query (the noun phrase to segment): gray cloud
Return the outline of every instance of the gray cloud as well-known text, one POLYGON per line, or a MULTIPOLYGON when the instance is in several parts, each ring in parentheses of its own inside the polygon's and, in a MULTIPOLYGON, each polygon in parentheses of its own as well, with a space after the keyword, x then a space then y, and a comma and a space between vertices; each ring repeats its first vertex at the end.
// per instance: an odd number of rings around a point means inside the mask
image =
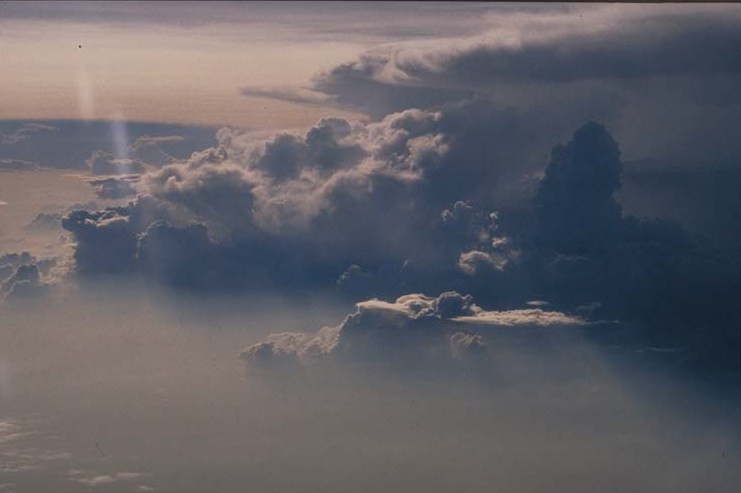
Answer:
POLYGON ((39 213, 26 227, 27 230, 32 231, 39 231, 60 229, 61 223, 62 214, 58 213, 39 213))
POLYGON ((456 40, 452 43, 392 46, 363 54, 357 60, 317 74, 315 90, 338 98, 342 102, 362 108, 375 107, 378 111, 379 101, 373 99, 363 102, 365 96, 386 93, 387 103, 398 100, 402 105, 426 107, 465 97, 468 91, 496 94, 502 84, 537 84, 566 83, 596 79, 602 81, 670 76, 726 74, 739 75, 741 62, 734 47, 741 41, 739 30, 741 20, 735 12, 710 8, 692 12, 674 12, 668 9, 636 12, 608 8, 584 10, 578 16, 568 15, 533 17, 522 16, 500 31, 494 30, 484 36, 456 40))
POLYGON ((325 98, 328 103, 366 112, 375 119, 410 108, 435 109, 446 104, 474 99, 490 100, 529 121, 540 120, 542 128, 530 135, 552 134, 562 139, 559 129, 569 120, 568 128, 590 119, 608 123, 625 146, 629 159, 661 158, 692 167, 732 166, 741 156, 735 130, 741 125, 737 87, 741 82, 741 60, 735 48, 741 41, 741 20, 736 10, 721 6, 630 6, 608 5, 565 12, 493 18, 490 31, 464 38, 385 45, 362 54, 356 59, 318 73, 310 87, 299 90, 260 88, 260 96, 313 104, 325 98))
MULTIPOLYGON (((26 301, 37 302, 39 298, 49 293, 51 285, 42 278, 41 269, 48 270, 54 262, 54 260, 43 262, 38 265, 35 263, 35 259, 29 259, 30 263, 21 263, 16 266, 13 273, 6 279, 0 283, 0 300, 6 303, 10 303, 26 301)), ((3 265, 1 262, 0 266, 8 265, 7 263, 3 265)), ((7 258, 7 255, 2 258, 7 258)))
POLYGON ((137 184, 139 180, 139 176, 135 176, 112 177, 87 180, 95 188, 97 196, 102 199, 121 199, 135 196, 137 192, 137 184))
POLYGON ((736 257, 708 247, 674 224, 664 221, 647 221, 624 216, 616 199, 622 177, 621 150, 603 124, 583 124, 564 145, 556 146, 543 173, 535 163, 554 135, 535 113, 503 109, 487 98, 445 105, 435 110, 409 109, 370 123, 324 118, 306 132, 283 132, 268 137, 231 128, 218 131, 219 144, 142 175, 138 187, 142 196, 128 206, 95 212, 75 211, 62 221, 77 243, 75 258, 79 274, 132 272, 180 289, 215 290, 337 291, 351 298, 419 292, 466 291, 503 309, 514 309, 531 299, 550 300, 558 312, 602 302, 594 316, 651 324, 650 338, 698 347, 697 338, 705 338, 706 358, 724 351, 723 362, 738 339, 731 327, 738 318, 735 288, 739 283, 736 257), (700 337, 691 326, 711 320, 711 329, 700 337))

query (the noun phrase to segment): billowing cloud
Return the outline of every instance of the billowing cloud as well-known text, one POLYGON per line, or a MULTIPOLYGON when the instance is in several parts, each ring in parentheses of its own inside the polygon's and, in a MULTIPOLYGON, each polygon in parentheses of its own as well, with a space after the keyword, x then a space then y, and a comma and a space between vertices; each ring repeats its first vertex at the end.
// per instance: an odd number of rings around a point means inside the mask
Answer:
MULTIPOLYGON (((460 101, 487 100, 531 122, 539 119, 541 127, 558 139, 566 137, 558 133, 566 121, 569 128, 589 119, 609 123, 629 151, 629 159, 661 158, 690 167, 729 166, 741 156, 734 130, 741 125, 738 108, 741 102, 735 89, 741 82, 741 61, 734 47, 741 42, 741 18, 736 10, 723 6, 662 6, 654 8, 619 5, 604 5, 577 9, 571 6, 549 13, 501 15, 490 18, 490 30, 469 37, 390 44, 367 51, 353 60, 317 73, 311 86, 299 89, 246 88, 245 93, 311 105, 323 100, 328 104, 363 111, 375 119, 410 108, 433 109, 460 101)), ((530 136, 542 135, 543 129, 530 132, 530 136)))
POLYGON ((314 90, 332 96, 338 101, 373 113, 410 107, 429 107, 453 100, 470 98, 473 93, 495 94, 510 89, 509 84, 563 84, 594 80, 615 81, 696 75, 738 75, 741 71, 741 63, 732 47, 741 41, 738 28, 741 20, 736 13, 724 9, 654 10, 650 12, 614 6, 582 10, 576 15, 561 13, 553 15, 522 15, 504 20, 488 33, 443 44, 427 43, 398 45, 372 51, 362 55, 355 61, 340 65, 317 75, 314 90))
POLYGON ((582 252, 611 240, 621 220, 621 208, 613 196, 621 185, 620 180, 622 168, 618 146, 604 126, 591 122, 578 130, 567 145, 554 148, 536 199, 536 207, 539 224, 538 228, 545 242, 549 242, 551 248, 565 253, 582 252))
POLYGON ((738 73, 741 69, 737 55, 731 47, 741 41, 738 29, 741 19, 737 13, 721 9, 706 9, 702 12, 632 12, 609 7, 582 12, 578 15, 522 16, 502 32, 493 31, 477 38, 466 39, 443 47, 434 46, 423 49, 413 46, 377 51, 362 56, 358 61, 331 70, 317 80, 319 88, 337 87, 343 78, 369 81, 405 87, 469 88, 481 90, 489 87, 492 82, 510 81, 523 82, 568 82, 591 79, 626 79, 670 75, 724 73, 738 73))
MULTIPOLYGON (((555 147, 545 171, 528 165, 537 153, 528 143, 533 121, 483 100, 447 105, 437 110, 409 109, 369 123, 327 118, 305 132, 283 132, 268 136, 230 129, 218 131, 219 144, 142 175, 136 187, 142 195, 127 206, 69 213, 61 223, 77 243, 74 257, 79 274, 134 273, 184 289, 233 290, 275 289, 282 292, 337 290, 353 299, 371 296, 398 296, 406 292, 465 291, 509 311, 532 299, 551 301, 557 311, 571 311, 601 302, 594 315, 640 323, 650 320, 656 337, 682 332, 690 345, 697 336, 689 326, 711 318, 715 322, 706 337, 716 345, 735 340, 730 328, 738 276, 722 265, 738 261, 704 248, 678 226, 665 221, 646 221, 624 216, 615 196, 621 186, 621 150, 604 125, 593 122, 581 125, 566 144, 555 147), (512 145, 502 147, 497 143, 506 136, 512 145)), ((540 316, 535 310, 518 316, 540 316)))
POLYGON ((250 367, 263 368, 295 369, 301 364, 310 364, 327 360, 336 362, 390 365, 411 365, 432 363, 442 365, 471 358, 480 360, 486 358, 487 337, 498 327, 534 327, 581 326, 588 323, 584 318, 541 309, 528 309, 487 312, 474 304, 471 296, 448 291, 436 297, 414 294, 403 295, 391 303, 375 299, 357 303, 355 312, 351 314, 338 326, 323 328, 314 334, 300 333, 282 333, 272 335, 264 342, 253 345, 241 352, 240 356, 250 367))
POLYGON ((16 267, 13 273, 5 281, 0 284, 0 300, 8 302, 27 300, 35 300, 40 296, 47 294, 50 288, 49 284, 43 281, 41 276, 39 267, 34 263, 22 263, 16 267))

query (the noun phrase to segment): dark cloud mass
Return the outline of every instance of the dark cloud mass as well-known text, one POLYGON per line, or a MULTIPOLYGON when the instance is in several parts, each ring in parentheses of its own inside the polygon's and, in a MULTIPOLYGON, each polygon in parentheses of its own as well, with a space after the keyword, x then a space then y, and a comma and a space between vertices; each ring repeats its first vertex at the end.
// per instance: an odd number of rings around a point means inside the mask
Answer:
MULTIPOLYGON (((61 222, 76 242, 75 267, 79 275, 132 275, 188 290, 227 291, 330 292, 354 301, 380 296, 390 300, 411 293, 463 292, 498 310, 518 310, 530 300, 546 300, 557 313, 587 313, 605 320, 620 320, 658 344, 676 343, 701 349, 701 359, 720 352, 727 363, 737 343, 739 260, 732 247, 738 240, 737 229, 725 232, 739 215, 728 208, 734 192, 721 194, 711 210, 727 212, 728 218, 714 222, 684 214, 666 214, 667 195, 653 197, 645 163, 666 163, 683 170, 737 170, 741 149, 731 136, 740 128, 739 101, 731 89, 741 75, 738 57, 739 16, 712 9, 703 12, 617 9, 584 9, 583 19, 560 13, 514 16, 497 31, 445 43, 387 45, 318 74, 309 88, 246 88, 245 95, 365 110, 374 120, 365 122, 326 117, 307 130, 266 135, 233 128, 219 129, 215 141, 204 145, 202 129, 130 127, 125 154, 100 144, 85 152, 94 173, 118 174, 92 181, 101 198, 133 197, 127 206, 69 213, 61 222)), ((38 136, 65 133, 66 125, 42 126, 23 123, 3 131, 3 145, 13 150, 38 136)), ((444 346, 481 352, 482 343, 475 335, 464 333, 444 346)), ((698 181, 697 203, 718 187, 718 180, 698 181)), ((318 346, 293 333, 285 344, 314 351, 318 346)), ((674 168, 652 165, 659 177, 674 168)), ((694 203, 684 206, 689 211, 710 210, 694 203)), ((259 354, 274 352, 272 346, 260 346, 259 354)))
POLYGON ((483 111, 478 106, 458 105, 439 111, 409 110, 366 125, 338 119, 322 120, 303 135, 286 133, 265 139, 232 130, 220 131, 220 145, 142 176, 140 187, 145 194, 124 207, 111 207, 99 212, 76 211, 67 215, 62 224, 77 240, 76 263, 80 274, 135 273, 185 289, 233 290, 338 290, 350 298, 381 294, 399 296, 406 292, 459 290, 503 308, 516 308, 531 299, 545 299, 566 311, 598 306, 597 316, 651 326, 649 337, 657 343, 694 343, 703 339, 705 346, 733 348, 738 338, 733 325, 737 320, 737 271, 727 268, 738 260, 693 237, 673 222, 625 217, 615 198, 621 184, 622 164, 618 145, 604 126, 590 121, 577 130, 567 144, 554 147, 542 179, 520 185, 527 195, 514 204, 496 200, 497 183, 510 185, 513 176, 498 170, 498 153, 471 152, 472 137, 452 125, 468 111, 467 129, 483 111))
POLYGON ((689 167, 728 166, 741 160, 741 147, 734 135, 741 124, 741 105, 736 88, 741 84, 741 57, 735 48, 741 41, 741 21, 736 10, 724 8, 683 8, 633 9, 627 6, 594 6, 573 14, 493 18, 490 31, 445 43, 391 44, 368 51, 353 60, 317 73, 310 88, 292 89, 245 88, 244 93, 302 104, 329 104, 363 111, 375 119, 410 108, 435 109, 443 105, 475 98, 496 101, 499 106, 514 109, 531 123, 540 119, 542 128, 528 133, 532 136, 551 135, 560 140, 566 137, 558 129, 571 128, 591 119, 608 123, 628 150, 631 159, 661 158, 689 167))
MULTIPOLYGON (((1 238, 20 252, 0 255, 0 491, 317 492, 468 492, 539 493, 545 491, 726 492, 738 485, 741 324, 741 92, 741 10, 719 5, 545 5, 320 3, 308 4, 189 2, 178 6, 66 3, 58 9, 13 1, 0 9, 8 19, 104 23, 115 34, 122 28, 192 29, 199 52, 210 56, 219 45, 242 51, 240 31, 255 30, 275 47, 291 51, 294 41, 317 42, 317 59, 353 49, 355 58, 322 70, 309 82, 286 76, 281 87, 246 87, 231 72, 206 69, 236 53, 221 50, 209 63, 186 65, 245 96, 278 99, 289 105, 365 112, 357 120, 327 116, 308 128, 272 131, 113 121, 0 121, 0 180, 9 176, 33 190, 0 186, 0 216, 18 224, 1 238)), ((264 67, 245 43, 245 60, 261 80, 293 60, 294 51, 264 67)), ((183 102, 202 94, 197 77, 183 83, 183 102)))

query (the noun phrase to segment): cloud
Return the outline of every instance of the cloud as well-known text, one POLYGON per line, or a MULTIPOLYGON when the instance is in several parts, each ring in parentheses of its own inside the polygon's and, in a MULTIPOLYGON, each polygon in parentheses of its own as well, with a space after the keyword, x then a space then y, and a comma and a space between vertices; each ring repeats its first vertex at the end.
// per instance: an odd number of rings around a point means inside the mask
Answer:
POLYGON ((536 199, 536 211, 543 239, 554 250, 566 253, 577 253, 594 248, 598 244, 610 241, 621 220, 621 209, 613 194, 619 189, 622 165, 617 144, 604 126, 591 122, 579 128, 567 145, 554 148, 543 180, 540 185, 536 199))
POLYGON ((25 227, 28 231, 42 231, 55 230, 60 228, 62 215, 58 213, 45 213, 41 212, 25 227))
POLYGON ((510 19, 485 34, 441 43, 411 43, 378 49, 363 54, 356 60, 320 73, 316 76, 313 89, 339 102, 374 114, 382 108, 387 111, 413 107, 429 108, 450 101, 468 99, 475 93, 494 94, 508 91, 511 84, 564 84, 596 80, 600 82, 685 76, 738 75, 741 71, 741 63, 732 47, 741 41, 738 29, 741 19, 727 10, 707 8, 689 12, 622 9, 608 6, 580 11, 579 15, 520 15, 510 19))
MULTIPOLYGON (((653 8, 646 6, 605 5, 577 9, 571 6, 550 12, 502 14, 488 18, 490 29, 467 37, 384 44, 361 54, 355 59, 318 72, 307 88, 249 88, 246 94, 314 105, 324 100, 330 105, 364 112, 376 120, 410 108, 434 110, 463 101, 488 101, 493 107, 504 108, 541 128, 529 132, 529 136, 553 135, 550 145, 566 136, 559 131, 593 119, 609 124, 626 147, 630 159, 660 158, 695 168, 729 166, 741 157, 741 149, 734 133, 741 124, 737 86, 741 83, 741 61, 733 48, 741 41, 741 19, 736 11, 723 6, 686 6, 653 8)), ((507 138, 501 137, 499 143, 502 147, 507 138)))
POLYGON ((470 316, 462 316, 452 319, 461 322, 503 326, 539 326, 584 325, 586 322, 582 317, 569 315, 555 311, 547 311, 538 308, 528 309, 498 311, 480 312, 470 316))
POLYGON ((306 89, 286 87, 288 88, 264 87, 246 87, 239 90, 242 95, 250 97, 264 98, 281 101, 306 105, 326 107, 332 105, 333 101, 329 96, 306 89))
POLYGON ((121 122, 101 120, 91 121, 51 120, 40 122, 31 122, 23 120, 4 120, 0 129, 0 140, 2 147, 2 158, 0 162, 0 169, 37 169, 41 168, 82 169, 91 168, 95 173, 110 174, 127 173, 126 169, 141 170, 142 163, 158 166, 180 159, 187 159, 192 153, 213 145, 216 129, 208 127, 134 122, 125 122, 126 140, 122 142, 117 127, 121 127, 121 122))
POLYGON ((130 146, 129 150, 134 159, 156 166, 163 166, 176 161, 186 156, 183 147, 188 146, 185 137, 179 135, 161 136, 152 136, 142 135, 130 146))
MULTIPOLYGON (((569 312, 596 302, 602 303, 594 316, 652 324, 652 336, 665 340, 680 331, 690 345, 695 339, 689 325, 711 319, 715 325, 706 338, 717 348, 735 340, 730 328, 738 275, 722 264, 736 265, 738 260, 704 247, 679 227, 665 221, 646 221, 624 216, 615 196, 621 186, 621 150, 604 125, 592 121, 579 127, 565 144, 555 146, 546 170, 525 179, 532 167, 518 164, 536 153, 528 144, 529 121, 517 113, 499 112, 487 101, 453 104, 437 110, 407 110, 368 124, 336 118, 323 119, 305 132, 281 132, 269 137, 227 128, 219 132, 219 145, 142 175, 137 186, 141 195, 127 206, 68 213, 61 225, 73 234, 77 272, 86 275, 134 273, 178 288, 200 290, 276 290, 283 293, 337 291, 355 300, 371 296, 397 296, 406 292, 441 292, 452 289, 469 293, 509 311, 535 298, 553 303, 555 311, 569 312), (509 139, 512 147, 500 148, 491 133, 509 139)), ((535 311, 518 315, 537 317, 535 311)))
POLYGON ((471 251, 461 253, 458 264, 459 268, 468 275, 475 275, 483 270, 492 269, 497 270, 501 270, 506 266, 507 259, 492 253, 483 252, 478 250, 473 250, 471 251))
POLYGON ((42 281, 38 266, 34 263, 18 265, 12 275, 0 285, 0 298, 5 302, 11 302, 25 300, 34 300, 48 293, 49 289, 49 285, 42 281))
POLYGON ((100 486, 108 485, 120 482, 131 482, 144 478, 145 474, 137 472, 116 472, 109 474, 103 474, 95 476, 85 476, 81 471, 73 470, 68 475, 72 481, 94 488, 100 486))
MULTIPOLYGON (((473 138, 467 127, 458 127, 468 113, 475 119, 482 115, 471 105, 452 107, 449 112, 405 111, 370 124, 335 118, 323 119, 303 134, 283 132, 265 138, 227 128, 219 132, 220 145, 194 154, 186 161, 176 162, 142 175, 136 186, 139 192, 150 196, 149 202, 163 204, 161 220, 178 225, 206 224, 210 241, 201 253, 221 265, 232 265, 233 276, 224 285, 235 285, 237 273, 269 278, 279 286, 333 285, 352 264, 375 278, 362 289, 383 289, 399 282, 401 266, 409 261, 434 274, 457 269, 462 247, 487 253, 502 269, 511 257, 504 235, 494 236, 493 216, 485 211, 497 197, 490 192, 497 188, 497 171, 505 169, 493 151, 486 161, 479 161, 466 154, 473 138), (461 199, 474 195, 484 200, 469 217, 455 208, 474 207, 461 199), (425 248, 431 242, 439 243, 439 251, 425 248)), ((64 228, 72 231, 82 250, 89 240, 81 238, 87 233, 102 239, 93 250, 104 253, 106 241, 114 241, 113 250, 129 244, 126 256, 119 251, 114 257, 129 259, 150 274, 149 267, 141 265, 133 246, 151 223, 132 228, 127 222, 128 210, 113 208, 104 213, 90 213, 84 220, 74 221, 71 215, 64 228), (115 222, 119 222, 126 238, 102 238, 115 222), (96 228, 86 229, 85 224, 96 224, 96 228)), ((122 185, 119 179, 93 182, 105 193, 106 187, 122 185)), ((349 288, 348 277, 337 285, 342 289, 349 288)), ((226 268, 213 266, 213 273, 230 271, 226 268)))
POLYGON ((87 180, 96 190, 96 195, 102 199, 121 199, 135 196, 137 191, 137 184, 139 180, 139 176, 135 176, 112 177, 100 179, 87 180))
POLYGON ((106 208, 100 211, 74 210, 62 218, 62 227, 73 234, 76 244, 74 256, 76 270, 81 273, 91 275, 123 273, 132 273, 135 269, 138 234, 142 232, 152 223, 159 219, 170 217, 169 211, 165 205, 158 203, 150 197, 140 197, 125 206, 106 208))
POLYGON ((42 123, 24 123, 19 126, 0 133, 0 146, 12 145, 29 141, 36 133, 54 132, 59 130, 59 128, 55 126, 42 123))
POLYGON ((146 168, 145 164, 139 161, 130 159, 117 159, 111 154, 101 150, 97 150, 86 160, 86 164, 93 175, 121 175, 138 174, 144 172, 146 168))
POLYGON ((584 318, 541 309, 529 309, 488 312, 475 305, 471 296, 447 291, 436 297, 414 294, 403 295, 391 303, 375 299, 357 303, 355 312, 346 317, 340 325, 333 327, 324 327, 314 334, 300 333, 283 333, 270 335, 266 341, 248 347, 239 354, 250 368, 262 369, 297 370, 301 365, 329 361, 351 364, 359 363, 387 365, 450 364, 456 361, 485 359, 487 354, 486 333, 504 326, 537 327, 579 326, 587 324, 584 318), (471 332, 474 325, 485 332, 479 333, 471 332))
POLYGON ((14 171, 33 170, 37 170, 42 168, 35 162, 19 159, 4 159, 0 159, 0 171, 14 171))

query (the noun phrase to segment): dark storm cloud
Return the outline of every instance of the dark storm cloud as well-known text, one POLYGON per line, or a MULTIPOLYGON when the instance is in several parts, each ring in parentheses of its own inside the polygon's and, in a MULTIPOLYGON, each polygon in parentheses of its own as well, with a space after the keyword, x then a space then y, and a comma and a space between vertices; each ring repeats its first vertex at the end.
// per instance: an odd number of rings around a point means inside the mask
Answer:
POLYGON ((642 321, 651 325, 651 337, 664 343, 670 342, 709 350, 702 357, 712 359, 721 354, 730 362, 730 355, 738 345, 739 302, 737 293, 741 286, 737 253, 715 248, 700 238, 693 237, 677 224, 666 220, 647 220, 623 215, 613 196, 621 185, 621 166, 619 148, 604 127, 595 123, 589 123, 576 132, 569 143, 555 148, 536 196, 532 221, 523 229, 521 267, 531 286, 530 297, 554 301, 560 306, 586 305, 599 300, 599 311, 632 322, 642 321))
POLYGON ((720 74, 738 77, 741 72, 741 57, 735 48, 741 41, 741 19, 734 11, 727 15, 721 10, 687 13, 654 11, 642 16, 620 15, 615 10, 613 19, 609 17, 609 11, 596 9, 577 15, 556 17, 545 21, 515 19, 511 32, 494 30, 489 35, 444 45, 406 46, 392 47, 363 54, 355 61, 340 65, 317 75, 313 89, 349 106, 376 112, 382 108, 395 110, 411 107, 430 107, 447 101, 464 99, 477 92, 496 95, 497 90, 508 91, 507 84, 561 84, 588 80, 613 81, 694 75, 704 77, 720 74))
POLYGON ((62 226, 65 230, 70 231, 77 242, 74 257, 77 271, 82 274, 91 275, 114 274, 130 274, 136 269, 136 253, 139 236, 151 224, 158 220, 172 217, 168 207, 164 204, 159 203, 150 197, 138 197, 126 206, 116 207, 109 207, 99 211, 74 210, 62 218, 62 226))
POLYGON ((429 57, 411 58, 400 57, 393 61, 395 69, 412 80, 437 80, 464 85, 469 84, 480 87, 497 80, 508 80, 522 82, 568 82, 587 79, 624 79, 693 74, 705 75, 715 73, 738 74, 741 70, 741 59, 735 47, 741 42, 738 16, 730 16, 693 14, 689 15, 650 16, 640 19, 626 19, 607 29, 595 29, 590 26, 572 33, 565 32, 539 39, 537 35, 531 40, 525 40, 519 46, 475 44, 469 48, 447 53, 432 53, 429 57))
MULTIPOLYGON (((437 255, 420 269, 430 276, 416 279, 417 285, 437 290, 436 279, 428 273, 436 271, 442 284, 480 293, 486 300, 512 307, 531 299, 549 299, 557 309, 550 311, 542 309, 543 301, 533 308, 488 312, 472 307, 471 300, 453 293, 430 299, 419 295, 402 296, 394 303, 370 301, 359 304, 359 311, 337 327, 324 328, 315 335, 289 333, 274 335, 267 341, 247 349, 241 356, 249 362, 294 368, 301 361, 323 355, 361 361, 399 353, 416 362, 437 351, 449 358, 453 349, 468 341, 480 351, 476 333, 450 339, 450 329, 435 328, 438 319, 449 319, 455 323, 507 325, 525 320, 531 325, 559 323, 565 316, 559 310, 578 312, 606 319, 619 319, 631 325, 632 337, 644 338, 651 344, 692 348, 693 362, 724 368, 734 367, 738 345, 739 299, 738 255, 720 251, 687 234, 679 225, 667 221, 643 220, 623 215, 613 197, 620 185, 622 167, 618 145, 602 125, 591 122, 578 129, 566 145, 556 147, 534 198, 533 210, 521 220, 500 221, 499 214, 485 214, 462 200, 442 212, 437 228, 445 234, 438 237, 428 231, 428 241, 437 255), (457 259, 457 276, 451 258, 457 259)), ((355 264, 342 273, 337 283, 355 289, 357 294, 379 288, 373 273, 355 264)), ((402 269, 401 282, 409 286, 408 260, 402 269)))
POLYGON ((553 149, 551 159, 539 188, 536 200, 539 231, 552 249, 566 253, 585 251, 612 240, 611 233, 616 229, 621 217, 621 208, 613 196, 621 185, 622 164, 617 144, 603 126, 590 122, 578 130, 566 146, 558 146, 553 149))
POLYGON ((736 48, 741 42, 741 19, 737 11, 723 6, 659 6, 655 8, 611 5, 534 16, 492 17, 491 29, 485 34, 437 42, 391 44, 362 53, 357 59, 317 73, 311 86, 300 90, 260 88, 246 88, 244 93, 299 103, 336 105, 362 111, 376 119, 410 108, 430 109, 465 100, 492 100, 497 107, 530 122, 539 121, 540 128, 529 133, 533 136, 553 135, 550 145, 566 137, 559 129, 572 128, 590 119, 608 123, 624 145, 630 159, 660 159, 689 168, 732 167, 741 157, 736 131, 741 125, 741 100, 736 89, 741 83, 741 56, 736 48))
MULTIPOLYGON (((558 311, 589 311, 596 316, 650 325, 649 338, 691 345, 702 339, 710 354, 738 345, 732 327, 738 320, 738 258, 707 244, 672 222, 629 217, 621 203, 622 159, 651 158, 689 168, 737 166, 741 148, 733 137, 741 124, 732 82, 741 76, 737 55, 739 15, 723 9, 647 10, 604 7, 579 11, 579 15, 519 16, 481 38, 387 46, 319 74, 307 90, 246 88, 247 95, 360 108, 378 119, 367 123, 327 117, 305 132, 280 132, 269 137, 226 127, 217 133, 218 143, 181 160, 168 161, 169 152, 154 152, 161 167, 142 176, 138 188, 163 213, 146 221, 134 218, 140 199, 127 208, 69 214, 64 225, 78 243, 76 256, 79 273, 103 272, 119 261, 124 268, 179 287, 201 289, 332 289, 354 297, 464 291, 498 307, 512 309, 534 299, 550 301, 558 311)), ((144 140, 136 148, 170 145, 170 140, 144 140)), ((290 344, 304 346, 300 336, 290 336, 290 344)))

